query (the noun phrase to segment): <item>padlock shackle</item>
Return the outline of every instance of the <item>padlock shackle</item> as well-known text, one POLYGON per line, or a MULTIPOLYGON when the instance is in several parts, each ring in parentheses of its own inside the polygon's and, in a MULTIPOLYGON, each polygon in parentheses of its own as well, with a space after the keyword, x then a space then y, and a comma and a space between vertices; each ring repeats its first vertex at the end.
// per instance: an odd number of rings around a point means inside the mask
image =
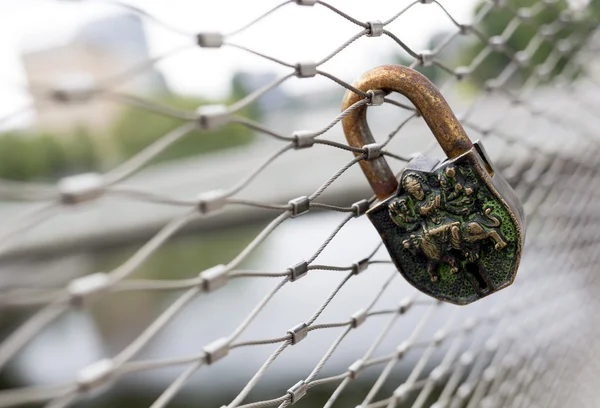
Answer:
MULTIPOLYGON (((410 68, 398 65, 385 65, 373 69, 363 74, 352 86, 364 92, 371 90, 381 90, 386 93, 397 92, 408 98, 414 105, 429 127, 448 158, 454 158, 470 150, 473 146, 462 126, 439 91, 425 76, 410 68)), ((380 157, 370 161, 362 160, 360 165, 378 199, 383 199, 395 193, 398 187, 398 182, 391 170, 384 157, 380 157)), ((360 148, 375 141, 368 126, 366 114, 367 106, 362 106, 343 117, 342 124, 348 144, 354 147, 360 148)), ((358 101, 363 97, 350 90, 345 93, 341 110, 345 110, 358 101)))

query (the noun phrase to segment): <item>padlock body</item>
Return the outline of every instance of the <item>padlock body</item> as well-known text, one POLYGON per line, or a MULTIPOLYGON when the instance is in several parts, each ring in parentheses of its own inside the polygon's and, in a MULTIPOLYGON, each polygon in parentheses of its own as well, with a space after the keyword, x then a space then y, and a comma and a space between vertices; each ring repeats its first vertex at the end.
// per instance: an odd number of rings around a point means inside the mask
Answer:
POLYGON ((458 157, 440 162, 434 158, 418 157, 409 162, 400 177, 399 187, 396 194, 380 202, 366 213, 380 234, 397 268, 407 281, 421 291, 440 300, 462 305, 478 300, 508 286, 514 281, 520 260, 524 238, 524 217, 521 203, 509 184, 495 171, 480 143, 476 142, 473 148, 458 157))

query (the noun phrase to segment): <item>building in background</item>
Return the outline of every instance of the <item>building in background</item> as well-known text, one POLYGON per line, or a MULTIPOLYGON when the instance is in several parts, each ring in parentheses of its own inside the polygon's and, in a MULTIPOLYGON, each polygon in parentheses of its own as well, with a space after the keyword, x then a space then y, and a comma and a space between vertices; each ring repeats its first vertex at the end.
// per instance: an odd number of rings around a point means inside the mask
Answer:
MULTIPOLYGON (((100 135, 108 129, 125 107, 121 104, 101 98, 93 98, 88 102, 48 106, 49 88, 70 90, 91 88, 106 79, 131 70, 145 63, 150 57, 149 49, 141 18, 132 14, 105 17, 81 28, 68 43, 23 54, 23 62, 37 112, 36 126, 45 131, 62 134, 69 134, 81 129, 100 135)), ((129 75, 113 89, 137 95, 165 93, 169 91, 162 75, 151 66, 141 70, 135 75, 129 75)))

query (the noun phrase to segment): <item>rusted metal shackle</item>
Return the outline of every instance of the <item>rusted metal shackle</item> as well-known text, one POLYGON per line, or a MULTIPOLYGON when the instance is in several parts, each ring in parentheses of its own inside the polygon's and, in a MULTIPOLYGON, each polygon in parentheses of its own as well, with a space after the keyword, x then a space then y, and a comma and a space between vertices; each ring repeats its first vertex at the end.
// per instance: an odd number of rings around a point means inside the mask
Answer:
MULTIPOLYGON (((366 72, 353 86, 371 95, 370 106, 383 103, 382 93, 399 92, 410 100, 424 119, 447 156, 445 160, 424 156, 414 157, 404 167, 398 181, 380 152, 380 146, 376 145, 367 123, 366 113, 368 104, 361 103, 343 119, 343 127, 349 144, 366 152, 366 159, 359 162, 378 199, 365 213, 379 234, 394 264, 407 281, 420 291, 439 300, 459 305, 465 305, 492 294, 510 285, 515 279, 523 246, 525 221, 522 205, 514 191, 502 175, 496 172, 480 141, 472 143, 447 103, 436 87, 421 74, 407 67, 387 65, 366 72)), ((356 92, 348 91, 344 97, 342 109, 346 110, 362 99, 356 92)))
MULTIPOLYGON (((450 159, 458 156, 471 149, 473 145, 460 123, 439 91, 425 76, 410 68, 397 65, 383 65, 364 73, 352 86, 364 92, 372 90, 380 90, 386 93, 397 92, 408 98, 414 105, 426 122, 443 150, 450 159)), ((382 199, 394 194, 398 186, 397 180, 383 156, 369 161, 364 160, 359 163, 378 199, 382 199)), ((350 146, 359 148, 375 142, 367 123, 366 111, 368 106, 361 106, 343 118, 342 123, 346 138, 350 146)), ((342 105, 342 111, 346 109, 363 98, 359 94, 349 90, 345 94, 342 105)))

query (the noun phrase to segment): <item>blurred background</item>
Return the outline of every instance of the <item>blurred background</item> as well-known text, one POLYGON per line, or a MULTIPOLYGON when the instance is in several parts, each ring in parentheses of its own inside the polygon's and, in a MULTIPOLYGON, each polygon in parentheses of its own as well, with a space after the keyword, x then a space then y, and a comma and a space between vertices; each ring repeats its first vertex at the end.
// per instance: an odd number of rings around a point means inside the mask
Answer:
MULTIPOLYGON (((597 118, 591 101, 598 102, 597 23, 600 16, 600 2, 582 0, 534 1, 333 1, 305 7, 294 2, 226 0, 218 1, 0 0, 0 219, 0 406, 158 407, 157 398, 172 407, 220 407, 231 403, 278 346, 274 343, 233 349, 222 361, 190 372, 174 395, 164 398, 164 391, 201 356, 205 345, 234 332, 264 296, 277 289, 240 335, 241 342, 282 337, 293 325, 305 321, 326 302, 317 323, 341 322, 376 299, 375 310, 396 310, 401 299, 413 305, 376 345, 371 358, 386 357, 408 338, 414 346, 389 371, 365 404, 384 365, 375 363, 342 391, 334 406, 388 406, 370 404, 393 393, 400 384, 424 378, 450 354, 479 349, 505 328, 481 323, 458 343, 434 341, 434 334, 479 319, 538 285, 525 279, 494 297, 463 308, 435 303, 420 295, 395 273, 383 249, 374 254, 367 272, 343 281, 348 271, 314 270, 305 279, 278 287, 279 279, 232 279, 217 291, 192 297, 170 314, 173 307, 201 272, 242 257, 233 270, 285 274, 288 267, 318 255, 312 264, 346 266, 371 255, 381 239, 365 217, 347 219, 347 213, 320 208, 270 228, 290 199, 311 194, 354 157, 351 152, 322 144, 304 150, 283 149, 297 131, 324 129, 337 117, 345 90, 361 73, 381 64, 412 65, 439 86, 473 139, 483 139, 488 152, 513 183, 550 174, 544 185, 561 190, 552 179, 576 173, 571 165, 597 147, 597 118), (60 306, 79 278, 98 273, 120 274, 124 277, 92 300, 60 306), (235 116, 246 120, 209 130, 186 126, 204 105, 236 106, 235 116), (81 386, 82 370, 97 361, 127 354, 122 371, 88 390, 81 386), (234 199, 223 210, 178 222, 198 201, 199 193, 234 188, 234 199), (70 176, 89 173, 83 184, 112 179, 118 181, 77 205, 63 201, 70 176), (394 18, 386 27, 391 35, 370 38, 357 23, 394 18), (199 47, 196 33, 227 33, 222 47, 199 47), (303 61, 323 61, 315 77, 295 77, 294 65, 303 61), (167 316, 159 331, 142 338, 159 316, 167 316), (250 253, 242 251, 266 230, 268 234, 250 253), (548 173, 557 156, 568 165, 548 173), (263 163, 269 164, 252 179, 246 178, 263 163), (275 11, 259 21, 253 20, 275 7, 275 11)), ((313 370, 341 330, 311 331, 307 340, 283 351, 247 396, 244 403, 277 398, 313 370)), ((369 122, 377 141, 391 137, 386 149, 403 159, 417 153, 442 156, 424 123, 410 110, 387 104, 369 110, 369 122)), ((368 350, 389 320, 385 313, 371 317, 340 344, 319 373, 323 377, 339 375, 368 350)), ((351 166, 314 201, 343 208, 372 195, 358 166, 351 166)), ((554 215, 538 211, 542 200, 526 201, 534 244, 523 261, 524 276, 535 276, 542 259, 563 267, 537 239, 554 215)), ((445 376, 420 398, 424 382, 396 406, 433 406, 451 377, 445 376)), ((324 406, 339 383, 328 382, 310 389, 298 406, 324 406)), ((591 323, 592 299, 577 292, 578 318, 591 323)), ((337 121, 321 137, 336 143, 346 143, 337 121)), ((482 374, 473 368, 475 374, 461 373, 456 382, 475 385, 482 374)), ((572 248, 562 249, 572 268, 581 260, 572 248)), ((390 158, 393 169, 399 171, 406 161, 390 158)), ((555 280, 568 295, 571 283, 555 280)), ((593 202, 576 192, 583 206, 593 202)), ((567 222, 557 229, 578 228, 567 222)), ((531 190, 516 190, 529 197, 531 190)))

